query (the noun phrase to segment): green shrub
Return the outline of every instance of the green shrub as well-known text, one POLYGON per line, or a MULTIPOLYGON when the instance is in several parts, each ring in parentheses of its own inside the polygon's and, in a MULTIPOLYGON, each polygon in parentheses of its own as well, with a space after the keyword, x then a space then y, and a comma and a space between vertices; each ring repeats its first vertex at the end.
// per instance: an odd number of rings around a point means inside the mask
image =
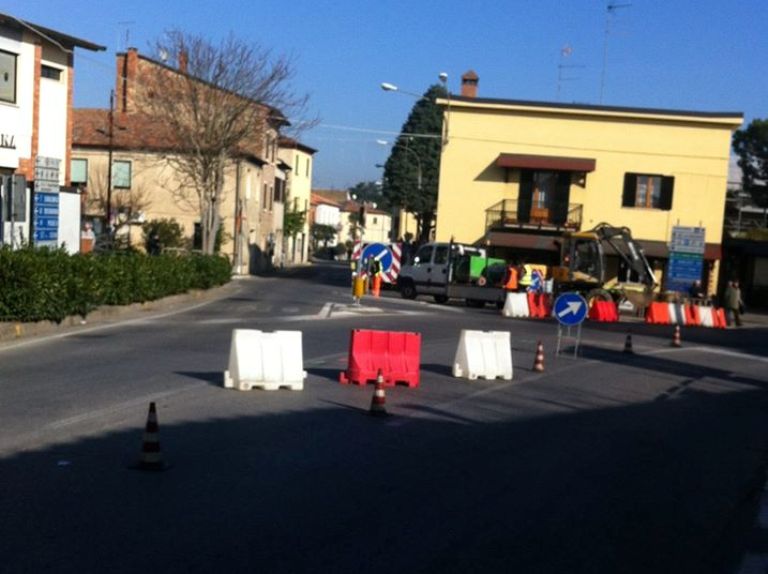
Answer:
POLYGON ((122 305, 153 300, 169 295, 182 293, 192 289, 205 289, 229 282, 232 268, 227 258, 219 256, 164 254, 156 257, 134 252, 111 252, 103 255, 85 254, 68 255, 63 249, 29 248, 13 251, 3 246, 0 251, 0 321, 33 321, 48 320, 58 322, 71 315, 85 316, 99 305, 122 305))
POLYGON ((142 226, 144 246, 148 254, 153 252, 152 238, 154 235, 161 251, 164 248, 181 248, 186 246, 183 229, 181 225, 174 219, 164 219, 154 219, 144 223, 142 226))

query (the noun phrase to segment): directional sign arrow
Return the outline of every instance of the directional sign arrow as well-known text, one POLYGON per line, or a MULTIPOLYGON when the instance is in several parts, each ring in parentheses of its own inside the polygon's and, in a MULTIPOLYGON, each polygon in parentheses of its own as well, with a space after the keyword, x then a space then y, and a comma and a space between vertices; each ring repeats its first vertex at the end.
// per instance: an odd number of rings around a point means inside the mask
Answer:
POLYGON ((582 303, 578 301, 574 301, 572 302, 568 302, 566 308, 558 313, 558 317, 562 317, 566 315, 571 314, 577 315, 582 307, 582 303))

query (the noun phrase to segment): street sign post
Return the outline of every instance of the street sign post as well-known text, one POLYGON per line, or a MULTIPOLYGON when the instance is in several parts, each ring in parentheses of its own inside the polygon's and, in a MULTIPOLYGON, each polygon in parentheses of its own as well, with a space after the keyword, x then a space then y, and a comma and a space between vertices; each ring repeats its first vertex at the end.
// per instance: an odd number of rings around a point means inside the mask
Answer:
POLYGON ((574 353, 575 358, 578 354, 581 336, 581 325, 587 315, 588 307, 587 301, 580 294, 573 292, 567 292, 558 296, 553 305, 553 313, 558 322, 558 334, 556 355, 559 355, 563 336, 563 326, 567 331, 565 337, 571 337, 571 328, 575 326, 577 329, 575 340, 574 353))

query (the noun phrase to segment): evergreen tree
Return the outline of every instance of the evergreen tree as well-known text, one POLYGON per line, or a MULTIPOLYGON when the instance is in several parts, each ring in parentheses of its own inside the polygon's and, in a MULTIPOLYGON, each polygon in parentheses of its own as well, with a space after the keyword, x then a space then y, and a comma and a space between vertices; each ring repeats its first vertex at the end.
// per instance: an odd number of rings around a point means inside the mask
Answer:
POLYGON ((763 207, 768 207, 768 120, 754 119, 745 130, 736 130, 733 139, 733 149, 739 157, 738 164, 743 174, 742 184, 744 190, 750 193, 756 205, 763 207))
POLYGON ((446 90, 441 85, 433 85, 425 92, 424 96, 415 103, 385 164, 383 193, 388 205, 403 208, 414 216, 418 225, 417 236, 419 241, 428 241, 435 220, 440 162, 442 123, 442 108, 436 104, 436 99, 446 97, 446 90))

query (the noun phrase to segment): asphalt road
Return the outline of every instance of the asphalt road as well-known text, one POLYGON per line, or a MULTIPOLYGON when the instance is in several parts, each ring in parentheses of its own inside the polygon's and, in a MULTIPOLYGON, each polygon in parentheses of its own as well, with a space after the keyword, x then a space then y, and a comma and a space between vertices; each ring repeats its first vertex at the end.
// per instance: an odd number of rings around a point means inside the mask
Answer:
POLYGON ((137 317, 116 324, 76 328, 63 335, 0 347, 0 517, 0 563, 4 572, 207 572, 212 570, 282 572, 644 572, 733 572, 737 568, 757 505, 755 494, 763 485, 768 431, 766 328, 719 331, 685 328, 682 348, 670 348, 670 329, 632 324, 635 355, 622 354, 628 324, 584 326, 581 357, 553 356, 558 328, 553 322, 503 319, 496 311, 402 301, 392 295, 351 308, 345 269, 329 265, 288 271, 281 276, 240 280, 225 298, 183 310, 137 317), (353 328, 417 331, 423 335, 421 386, 387 389, 387 419, 369 417, 372 388, 340 385, 337 374, 345 368, 349 331, 353 328), (304 391, 238 392, 221 387, 233 328, 302 330, 306 382, 304 391), (512 334, 513 381, 454 380, 450 368, 461 329, 508 330, 512 334), (138 459, 148 402, 157 401, 163 454, 173 467, 164 473, 145 473, 128 468, 138 459), (532 371, 536 341, 546 345, 545 373, 532 371))

